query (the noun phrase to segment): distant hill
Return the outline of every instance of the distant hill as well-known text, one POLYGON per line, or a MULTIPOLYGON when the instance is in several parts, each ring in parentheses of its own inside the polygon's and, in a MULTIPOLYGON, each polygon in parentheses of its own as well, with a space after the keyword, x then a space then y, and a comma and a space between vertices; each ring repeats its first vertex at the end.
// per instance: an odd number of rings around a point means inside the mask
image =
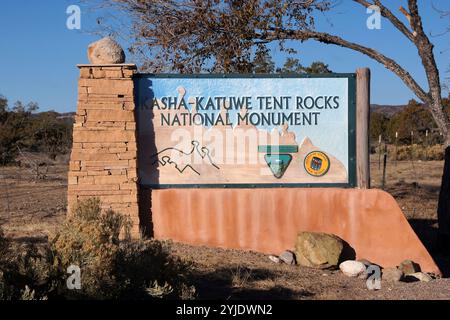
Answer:
POLYGON ((38 115, 47 114, 54 114, 57 119, 65 120, 69 120, 74 121, 76 113, 77 112, 70 112, 60 113, 53 110, 51 110, 47 111, 38 112, 31 114, 32 119, 33 118, 40 116, 38 115))
POLYGON ((58 119, 69 119, 74 120, 75 118, 75 114, 77 113, 73 112, 67 112, 65 113, 59 113, 58 119))
POLYGON ((407 105, 387 105, 371 104, 370 109, 371 112, 380 113, 390 118, 391 117, 397 113, 403 110, 406 106, 407 105))

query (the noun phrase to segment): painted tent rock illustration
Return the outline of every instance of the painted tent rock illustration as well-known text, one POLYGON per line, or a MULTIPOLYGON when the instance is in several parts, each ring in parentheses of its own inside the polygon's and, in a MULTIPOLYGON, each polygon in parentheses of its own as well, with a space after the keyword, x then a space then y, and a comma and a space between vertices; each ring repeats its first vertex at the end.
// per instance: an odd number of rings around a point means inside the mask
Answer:
MULTIPOLYGON (((225 120, 231 118, 223 106, 217 113, 224 121, 209 127, 188 123, 177 127, 161 125, 161 114, 173 116, 179 114, 189 112, 193 115, 198 112, 194 104, 191 110, 183 106, 162 110, 150 107, 152 102, 150 99, 145 102, 148 112, 141 115, 141 120, 149 124, 140 130, 140 143, 145 145, 139 157, 141 182, 146 185, 179 184, 234 184, 347 183, 348 179, 346 168, 337 158, 323 150, 306 137, 299 143, 287 125, 267 130, 248 124, 234 125, 225 120), (311 164, 304 161, 310 153, 319 154, 312 158, 311 164), (322 165, 326 169, 323 174, 314 174, 315 168, 321 170, 322 165), (308 172, 308 165, 314 170, 308 172)), ((184 97, 187 91, 179 87, 178 92, 180 99, 184 97)), ((240 111, 241 115, 250 112, 245 108, 240 111)))
POLYGON ((186 169, 189 169, 198 175, 202 174, 199 172, 202 171, 201 167, 209 164, 216 168, 216 169, 220 169, 213 161, 211 158, 210 151, 207 147, 200 147, 199 141, 192 140, 191 143, 192 145, 190 151, 184 151, 177 148, 171 147, 166 148, 153 155, 152 158, 154 159, 152 165, 156 165, 157 164, 163 166, 167 165, 171 166, 183 174, 186 169), (195 164, 191 159, 191 156, 195 155, 195 154, 199 156, 203 159, 207 160, 207 162, 201 164, 200 166, 195 164))

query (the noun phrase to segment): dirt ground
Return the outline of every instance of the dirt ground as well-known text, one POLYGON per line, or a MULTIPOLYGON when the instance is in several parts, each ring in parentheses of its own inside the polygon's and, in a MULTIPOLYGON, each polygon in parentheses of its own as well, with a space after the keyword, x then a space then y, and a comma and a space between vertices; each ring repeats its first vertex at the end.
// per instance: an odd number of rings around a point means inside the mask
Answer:
MULTIPOLYGON (((443 161, 413 162, 409 161, 389 162, 387 168, 385 189, 395 197, 413 228, 426 246, 444 274, 444 278, 425 283, 419 282, 390 284, 383 282, 381 290, 369 291, 366 287, 364 280, 349 278, 337 271, 324 271, 300 267, 274 264, 267 256, 260 253, 204 247, 195 247, 177 243, 172 244, 174 253, 185 260, 194 262, 194 278, 199 298, 208 299, 402 299, 450 299, 450 278, 445 278, 450 276, 450 257, 442 254, 434 247, 437 227, 436 208, 443 165, 443 161)), ((44 242, 65 218, 67 179, 67 165, 63 163, 54 163, 49 167, 45 179, 34 180, 32 170, 22 167, 0 167, 0 224, 7 235, 18 241, 44 242)), ((373 156, 371 164, 372 187, 381 187, 382 168, 378 169, 378 159, 373 156)))

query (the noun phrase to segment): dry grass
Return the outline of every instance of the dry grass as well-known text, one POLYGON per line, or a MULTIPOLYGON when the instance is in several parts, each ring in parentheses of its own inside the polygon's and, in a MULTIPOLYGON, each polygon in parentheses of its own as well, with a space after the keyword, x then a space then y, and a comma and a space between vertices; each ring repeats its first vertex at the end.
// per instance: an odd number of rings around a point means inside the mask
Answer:
POLYGON ((0 221, 6 234, 16 238, 21 237, 25 238, 46 239, 50 233, 54 233, 57 227, 64 221, 67 203, 66 197, 67 183, 67 173, 68 165, 63 163, 59 163, 49 167, 46 179, 35 181, 33 175, 29 171, 24 168, 14 167, 0 167, 0 221))
POLYGON ((231 269, 231 282, 233 287, 236 288, 242 288, 246 286, 248 282, 251 277, 251 270, 240 265, 239 265, 235 268, 231 269))
MULTIPOLYGON (((444 159, 445 149, 443 145, 435 145, 427 146, 415 144, 413 146, 409 145, 402 145, 397 147, 397 150, 394 145, 388 145, 388 155, 390 160, 406 161, 411 160, 418 161, 416 160, 431 161, 440 161, 444 159)), ((377 152, 381 152, 380 151, 377 147, 377 152)))
MULTIPOLYGON (((437 215, 436 211, 443 168, 443 161, 388 161, 386 169, 386 179, 385 190, 394 196, 408 219, 437 219, 437 215)), ((381 188, 382 172, 383 172, 382 163, 380 169, 378 167, 378 160, 374 155, 371 159, 371 186, 374 188, 381 188)))

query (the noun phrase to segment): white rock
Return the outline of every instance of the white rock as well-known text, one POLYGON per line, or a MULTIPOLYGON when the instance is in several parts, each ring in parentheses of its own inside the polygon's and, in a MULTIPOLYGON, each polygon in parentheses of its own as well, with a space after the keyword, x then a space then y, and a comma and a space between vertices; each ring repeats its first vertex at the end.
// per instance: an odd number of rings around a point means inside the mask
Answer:
POLYGON ((366 266, 361 262, 352 260, 348 260, 343 262, 339 265, 340 270, 347 276, 352 277, 357 277, 361 275, 366 272, 366 266))
POLYGON ((91 64, 120 64, 125 62, 125 55, 123 50, 119 44, 110 37, 106 37, 89 45, 87 50, 88 54, 88 58, 91 64))
POLYGON ((278 264, 279 262, 280 264, 280 259, 276 256, 272 255, 269 255, 269 259, 273 262, 278 264))

